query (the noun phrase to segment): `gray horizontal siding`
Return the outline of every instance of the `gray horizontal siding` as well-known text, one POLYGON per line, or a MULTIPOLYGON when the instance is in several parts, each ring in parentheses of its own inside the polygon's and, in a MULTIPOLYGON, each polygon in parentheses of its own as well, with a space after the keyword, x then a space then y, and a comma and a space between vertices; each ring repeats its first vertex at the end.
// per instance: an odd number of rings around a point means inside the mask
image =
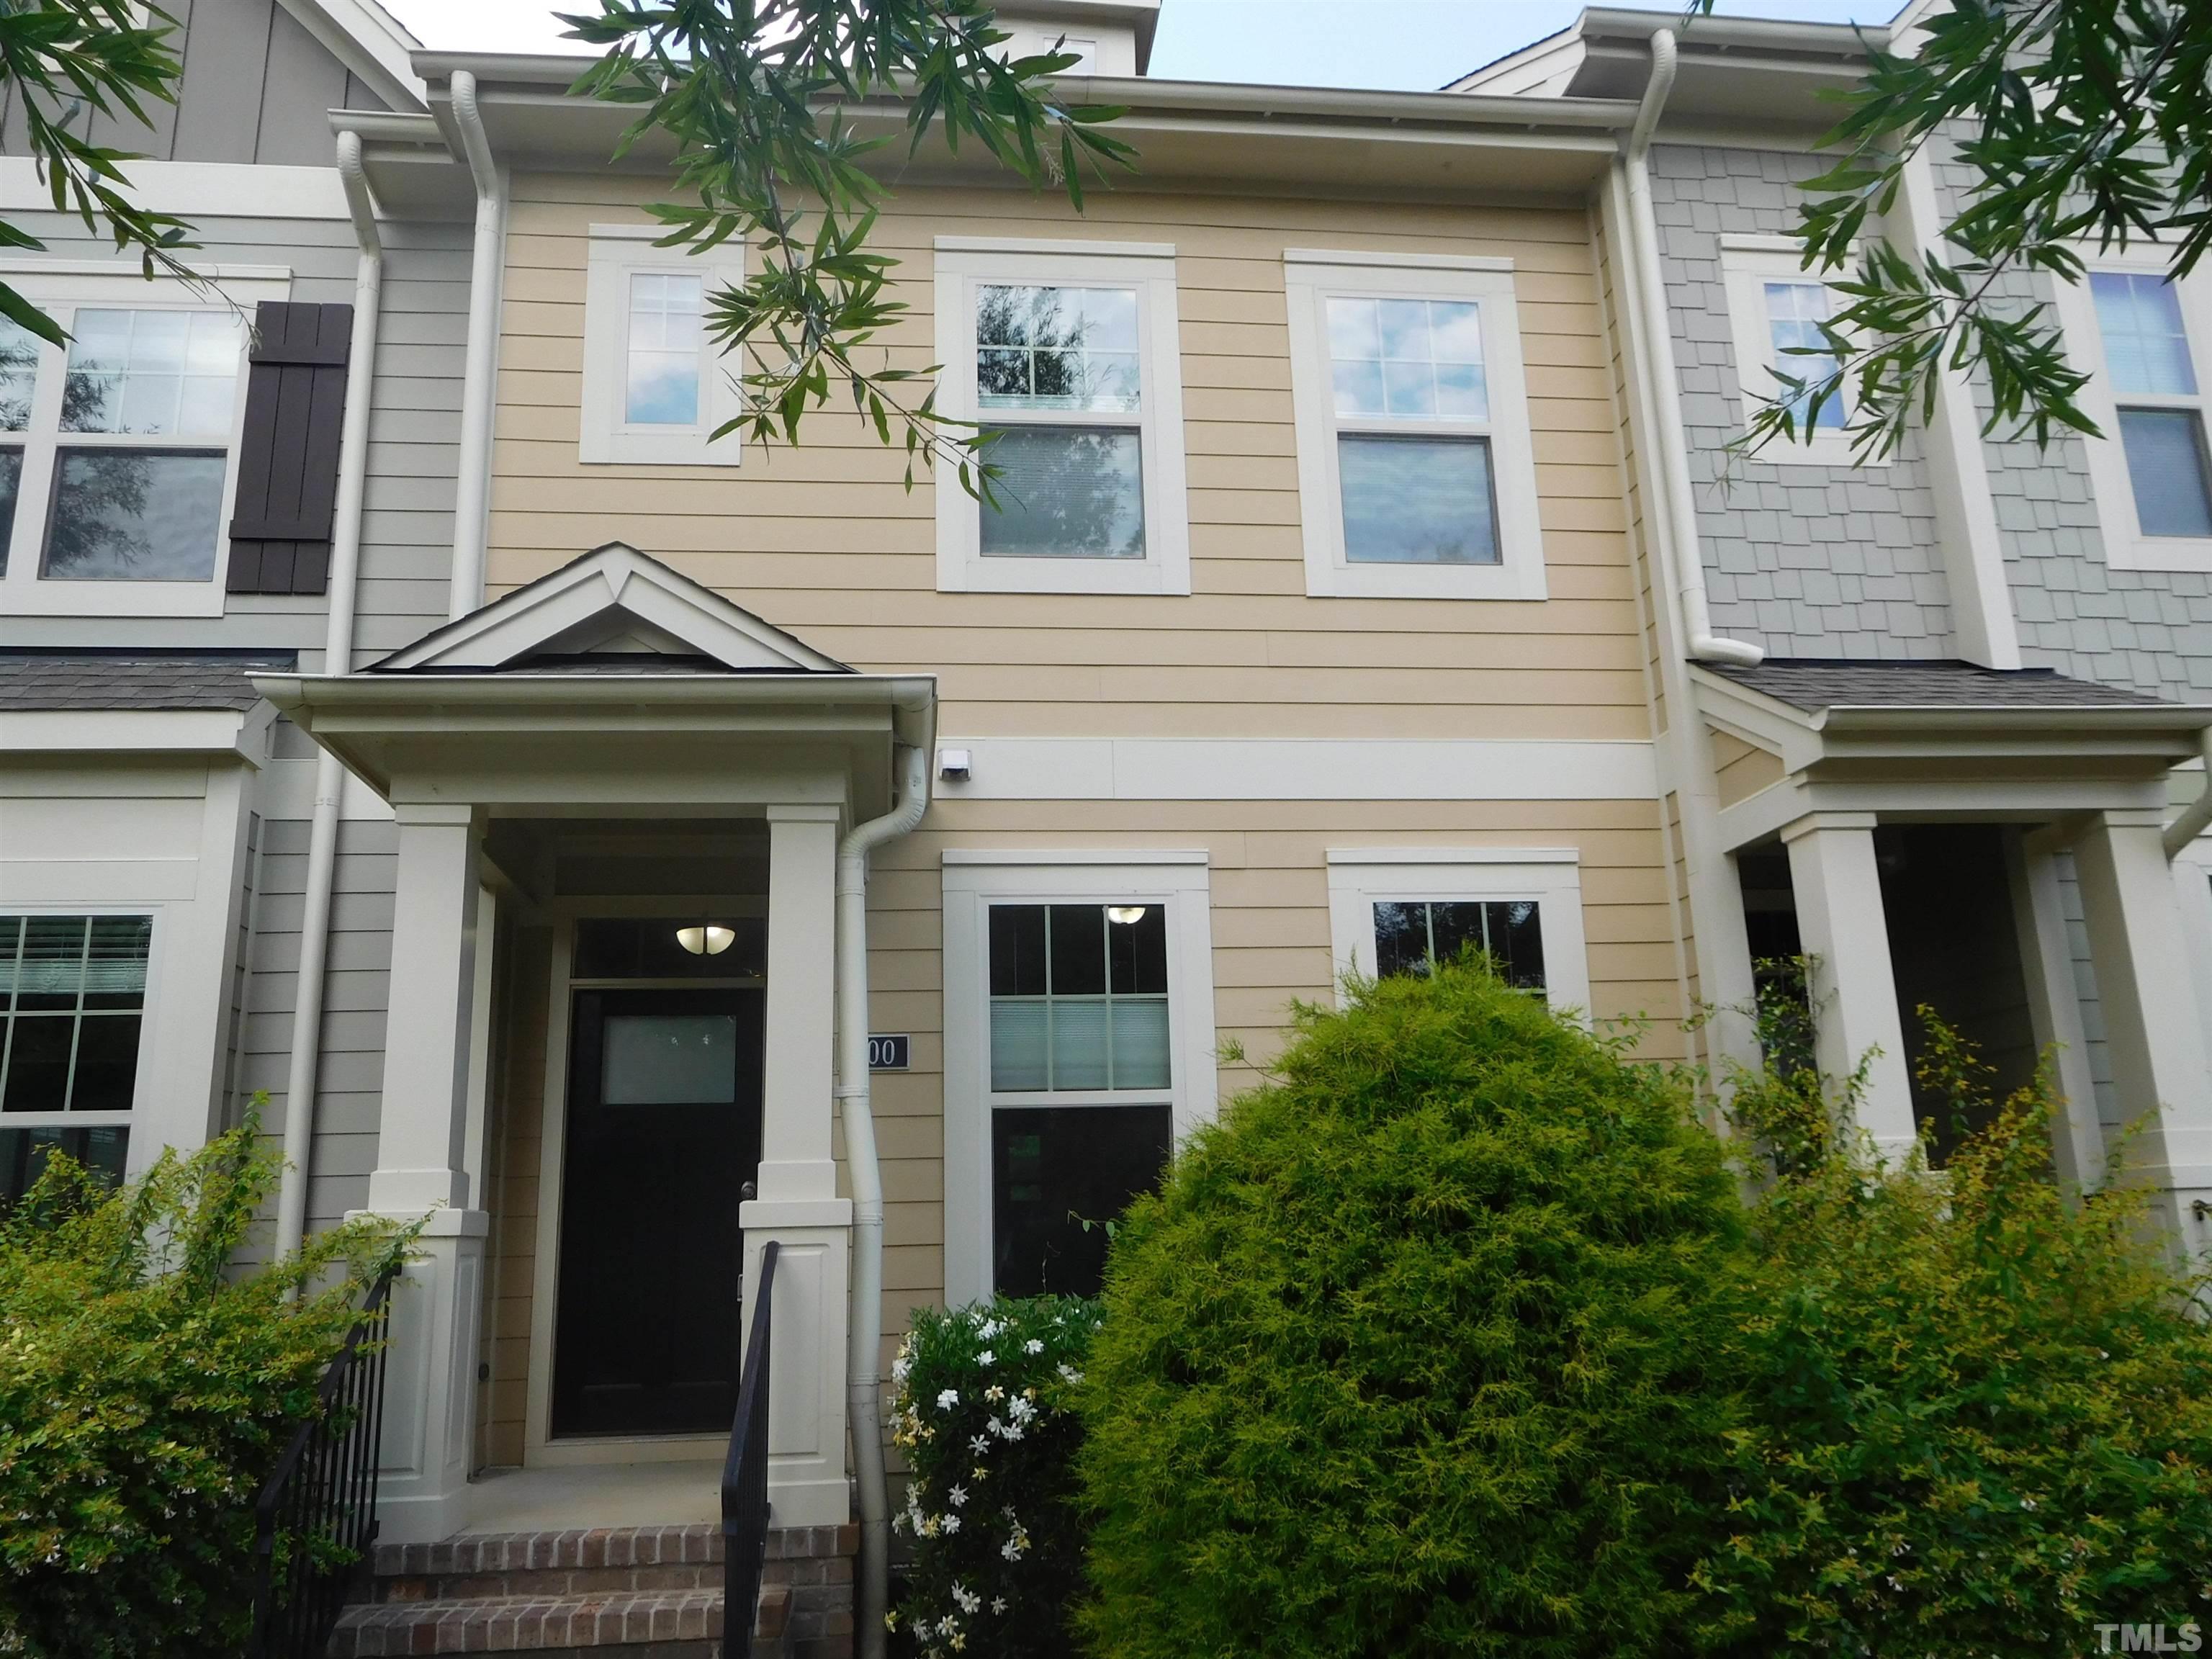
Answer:
POLYGON ((1916 442, 1887 468, 1867 470, 1729 459, 1726 446, 1743 429, 1744 409, 1724 289, 1720 240, 1723 234, 1786 234, 1796 223, 1794 181, 1812 176, 1824 164, 1809 155, 1731 149, 1657 146, 1650 153, 1654 197, 1697 512, 1715 626, 1724 635, 1757 642, 1774 655, 1905 659, 1953 656, 1948 599, 1923 465, 1916 442))

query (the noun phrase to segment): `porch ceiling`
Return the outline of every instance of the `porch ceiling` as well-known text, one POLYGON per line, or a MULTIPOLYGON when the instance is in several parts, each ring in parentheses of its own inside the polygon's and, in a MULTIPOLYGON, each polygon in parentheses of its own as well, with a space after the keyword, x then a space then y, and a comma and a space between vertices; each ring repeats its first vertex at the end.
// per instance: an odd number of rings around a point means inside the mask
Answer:
POLYGON ((926 743, 936 694, 934 677, 805 673, 553 673, 262 677, 253 682, 262 695, 389 802, 436 800, 556 816, 720 811, 774 802, 817 801, 846 805, 855 817, 873 816, 889 803, 894 745, 926 743))

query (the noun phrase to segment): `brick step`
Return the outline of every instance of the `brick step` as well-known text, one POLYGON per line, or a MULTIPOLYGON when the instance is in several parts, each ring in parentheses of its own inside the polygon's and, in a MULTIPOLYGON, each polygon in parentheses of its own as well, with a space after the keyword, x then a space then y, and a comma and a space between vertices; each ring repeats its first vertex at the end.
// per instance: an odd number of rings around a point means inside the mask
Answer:
POLYGON ((562 1596, 630 1591, 663 1592, 720 1588, 724 1544, 718 1525, 576 1529, 550 1532, 463 1535, 432 1544, 379 1547, 375 1554, 374 1594, 377 1601, 418 1601, 524 1596, 562 1596))
MULTIPOLYGON (((561 1595, 531 1595, 389 1601, 351 1606, 342 1615, 328 1650, 330 1659, 373 1659, 378 1656, 481 1652, 526 1652, 550 1659, 722 1659, 723 1593, 717 1589, 642 1590, 561 1595)), ((763 1586, 750 1654, 759 1656, 782 1653, 792 1594, 786 1585, 763 1586)))

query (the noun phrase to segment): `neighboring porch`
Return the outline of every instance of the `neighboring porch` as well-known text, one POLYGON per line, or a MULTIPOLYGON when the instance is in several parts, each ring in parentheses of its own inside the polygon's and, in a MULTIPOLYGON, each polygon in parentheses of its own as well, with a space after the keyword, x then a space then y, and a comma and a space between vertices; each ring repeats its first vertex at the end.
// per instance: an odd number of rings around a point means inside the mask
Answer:
POLYGON ((833 1124, 834 921, 838 837, 889 804, 895 752, 930 742, 932 681, 857 674, 631 550, 605 548, 368 669, 346 676, 264 680, 266 695, 393 806, 398 829, 389 1033, 371 1212, 426 1223, 422 1248, 398 1297, 379 1510, 388 1544, 427 1544, 457 1535, 693 1526, 718 1515, 718 1474, 735 1398, 744 1322, 764 1243, 779 1241, 769 1432, 772 1524, 797 1536, 849 1528, 845 1380, 851 1202, 839 1195, 833 1124))
POLYGON ((1755 960, 1804 955, 1814 961, 1811 994, 1821 1071, 1840 1079, 1867 1060, 1859 1120, 1878 1146, 1893 1154, 1930 1128, 1939 1159, 1954 1134, 1913 1073, 1923 1044, 1916 1008, 1929 1005, 1980 1048, 2004 1093, 2027 1081, 2049 1049, 2067 1112, 2054 1129, 2054 1163, 2061 1179, 2097 1184, 2122 1127, 2138 1124, 2130 1176, 2160 1190, 2165 1218, 2194 1249, 2208 1240, 2194 1203, 2212 1197, 2212 1076, 2206 1068, 2207 999, 2185 939, 2181 895, 2160 843, 2169 769, 2191 757, 2212 709, 2163 704, 2045 672, 1997 673, 1965 665, 1771 663, 1748 670, 1698 671, 1696 686, 1715 749, 1723 842, 1735 866, 1745 904, 1740 981, 1715 1000, 1747 997, 1755 960))

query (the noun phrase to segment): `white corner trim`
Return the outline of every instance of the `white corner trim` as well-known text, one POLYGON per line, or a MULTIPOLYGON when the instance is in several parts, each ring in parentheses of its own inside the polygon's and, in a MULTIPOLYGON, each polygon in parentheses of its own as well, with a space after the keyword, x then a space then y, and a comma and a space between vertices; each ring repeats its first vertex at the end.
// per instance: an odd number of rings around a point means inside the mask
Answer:
MULTIPOLYGON (((587 228, 587 236, 590 240, 636 240, 654 244, 669 233, 669 228, 662 225, 630 222, 613 223, 592 222, 587 228)), ((665 252, 683 257, 701 257, 689 255, 682 245, 670 246, 665 252)))
POLYGON ((979 848, 948 848, 940 854, 945 866, 1002 869, 1059 867, 1207 866, 1210 857, 1206 848, 1188 849, 1128 848, 1081 850, 979 848))
POLYGON ((1090 257, 1122 258, 1174 259, 1176 256, 1176 245, 1170 243, 939 234, 933 239, 933 249, 939 252, 1027 254, 1050 257, 1090 257))
MULTIPOLYGON (((125 192, 139 206, 192 220, 216 217, 348 220, 349 211, 340 176, 335 167, 280 166, 250 163, 131 161, 119 164, 128 183, 125 192)), ((0 158, 0 214, 53 212, 51 188, 40 180, 35 162, 26 156, 0 158)), ((188 250, 179 256, 191 263, 188 250)))
POLYGON ((1510 257, 1383 252, 1296 247, 1285 249, 1282 258, 1285 265, 1303 264, 1413 270, 1510 272, 1516 268, 1510 257))
MULTIPOLYGON (((1167 906, 1171 1071, 1168 1096, 1176 1145, 1216 1114, 1218 1097, 1209 873, 1200 854, 1158 860, 1133 848, 1069 853, 1023 848, 996 866, 956 859, 948 849, 943 872, 945 1285, 947 1304, 956 1307, 990 1294, 993 1218, 990 1116, 994 1108, 989 1081, 988 914, 991 902, 1085 902, 1127 900, 1167 906)), ((1068 1103, 1114 1103, 1122 1096, 1070 1094, 1068 1103)), ((1008 1105, 1031 1104, 1052 1097, 1025 1095, 1009 1098, 1008 1105)))
POLYGON ((937 792, 946 799, 1299 800, 1522 800, 1656 799, 1658 791, 1656 755, 1650 742, 1462 739, 1274 739, 1027 738, 973 738, 948 733, 939 742, 970 751, 970 773, 965 781, 939 781, 937 792))
MULTIPOLYGON (((0 275, 24 278, 109 279, 128 282, 141 289, 161 294, 190 287, 180 278, 161 273, 148 280, 137 261, 51 257, 36 253, 10 252, 0 255, 0 275)), ((289 266, 230 264, 194 264, 192 268, 199 276, 221 283, 289 284, 294 273, 289 266)), ((72 283, 69 296, 80 297, 84 291, 82 283, 72 283)))
POLYGON ((1348 975, 1372 975, 1377 960, 1372 909, 1376 902, 1482 902, 1531 899, 1537 901, 1545 962, 1546 997, 1552 1008, 1589 1020, 1589 982, 1577 852, 1575 848, 1522 849, 1329 848, 1328 877, 1335 981, 1339 987, 1348 975))

